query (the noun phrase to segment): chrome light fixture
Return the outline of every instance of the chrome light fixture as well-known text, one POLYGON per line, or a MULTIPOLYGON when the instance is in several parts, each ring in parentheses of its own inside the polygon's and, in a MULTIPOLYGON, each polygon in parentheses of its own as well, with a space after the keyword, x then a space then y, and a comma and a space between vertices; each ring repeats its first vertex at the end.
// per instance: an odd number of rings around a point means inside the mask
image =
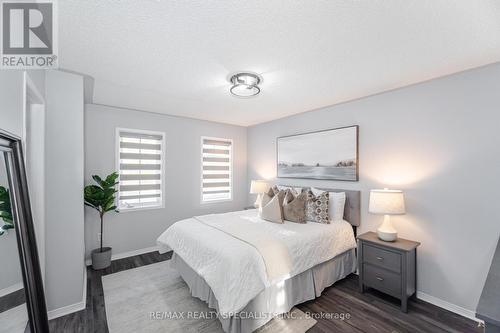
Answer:
POLYGON ((234 74, 230 77, 230 81, 233 85, 230 89, 231 94, 238 97, 243 97, 245 98, 252 97, 260 93, 260 89, 258 86, 263 80, 256 74, 244 72, 234 74))

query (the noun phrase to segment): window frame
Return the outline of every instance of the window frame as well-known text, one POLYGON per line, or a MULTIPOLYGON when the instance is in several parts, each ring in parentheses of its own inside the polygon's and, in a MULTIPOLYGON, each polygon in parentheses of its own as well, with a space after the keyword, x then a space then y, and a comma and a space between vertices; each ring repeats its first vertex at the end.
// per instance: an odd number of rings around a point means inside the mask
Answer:
POLYGON ((234 151, 234 143, 233 139, 222 138, 218 137, 205 136, 201 136, 200 143, 200 201, 201 205, 207 205, 228 202, 232 202, 234 198, 233 197, 233 170, 234 170, 233 166, 234 157, 233 159, 234 151), (217 140, 221 141, 230 142, 231 146, 230 154, 229 158, 230 172, 230 178, 229 176, 230 184, 230 198, 212 200, 206 201, 203 200, 203 150, 204 140, 217 140))
POLYGON ((161 168, 160 174, 161 194, 160 193, 161 203, 158 205, 146 207, 124 208, 120 208, 120 182, 118 185, 118 190, 115 203, 117 207, 117 212, 122 213, 146 210, 165 209, 165 162, 166 140, 166 132, 148 130, 127 128, 121 127, 116 127, 115 132, 115 167, 118 172, 119 176, 118 180, 121 182, 120 157, 120 132, 126 132, 142 134, 158 135, 162 135, 161 146, 160 162, 161 168))

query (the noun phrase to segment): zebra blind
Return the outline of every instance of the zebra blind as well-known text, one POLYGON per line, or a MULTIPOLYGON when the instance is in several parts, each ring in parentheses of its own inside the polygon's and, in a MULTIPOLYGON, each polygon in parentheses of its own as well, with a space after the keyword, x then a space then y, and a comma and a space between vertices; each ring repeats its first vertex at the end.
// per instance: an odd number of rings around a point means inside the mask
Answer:
POLYGON ((163 161, 164 139, 163 133, 121 129, 117 129, 118 143, 119 165, 120 182, 119 187, 118 206, 120 210, 161 207, 163 204, 163 161))
POLYGON ((232 199, 232 140, 226 139, 219 139, 203 137, 202 142, 202 202, 209 202, 232 199))

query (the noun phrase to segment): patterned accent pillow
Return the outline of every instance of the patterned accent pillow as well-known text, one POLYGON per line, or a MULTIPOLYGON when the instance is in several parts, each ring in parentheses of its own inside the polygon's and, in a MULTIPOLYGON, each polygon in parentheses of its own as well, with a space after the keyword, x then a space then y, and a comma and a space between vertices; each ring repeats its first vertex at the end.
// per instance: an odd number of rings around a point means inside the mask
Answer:
POLYGON ((310 190, 307 192, 306 215, 306 220, 309 221, 319 223, 328 224, 330 223, 329 212, 329 192, 324 192, 316 196, 310 190))

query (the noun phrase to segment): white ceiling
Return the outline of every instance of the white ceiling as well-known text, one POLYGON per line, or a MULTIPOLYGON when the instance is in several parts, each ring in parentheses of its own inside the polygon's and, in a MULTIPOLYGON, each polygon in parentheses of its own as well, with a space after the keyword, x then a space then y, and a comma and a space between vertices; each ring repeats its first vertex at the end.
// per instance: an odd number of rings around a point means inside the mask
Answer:
POLYGON ((87 74, 94 78, 93 102, 97 103, 247 126, 412 84, 490 63, 500 61, 500 0, 408 0, 294 1, 288 0, 240 1, 100 0, 59 0, 59 59, 61 68, 87 74), (238 70, 258 72, 263 77, 262 94, 250 99, 239 99, 230 95, 227 77, 238 70))

